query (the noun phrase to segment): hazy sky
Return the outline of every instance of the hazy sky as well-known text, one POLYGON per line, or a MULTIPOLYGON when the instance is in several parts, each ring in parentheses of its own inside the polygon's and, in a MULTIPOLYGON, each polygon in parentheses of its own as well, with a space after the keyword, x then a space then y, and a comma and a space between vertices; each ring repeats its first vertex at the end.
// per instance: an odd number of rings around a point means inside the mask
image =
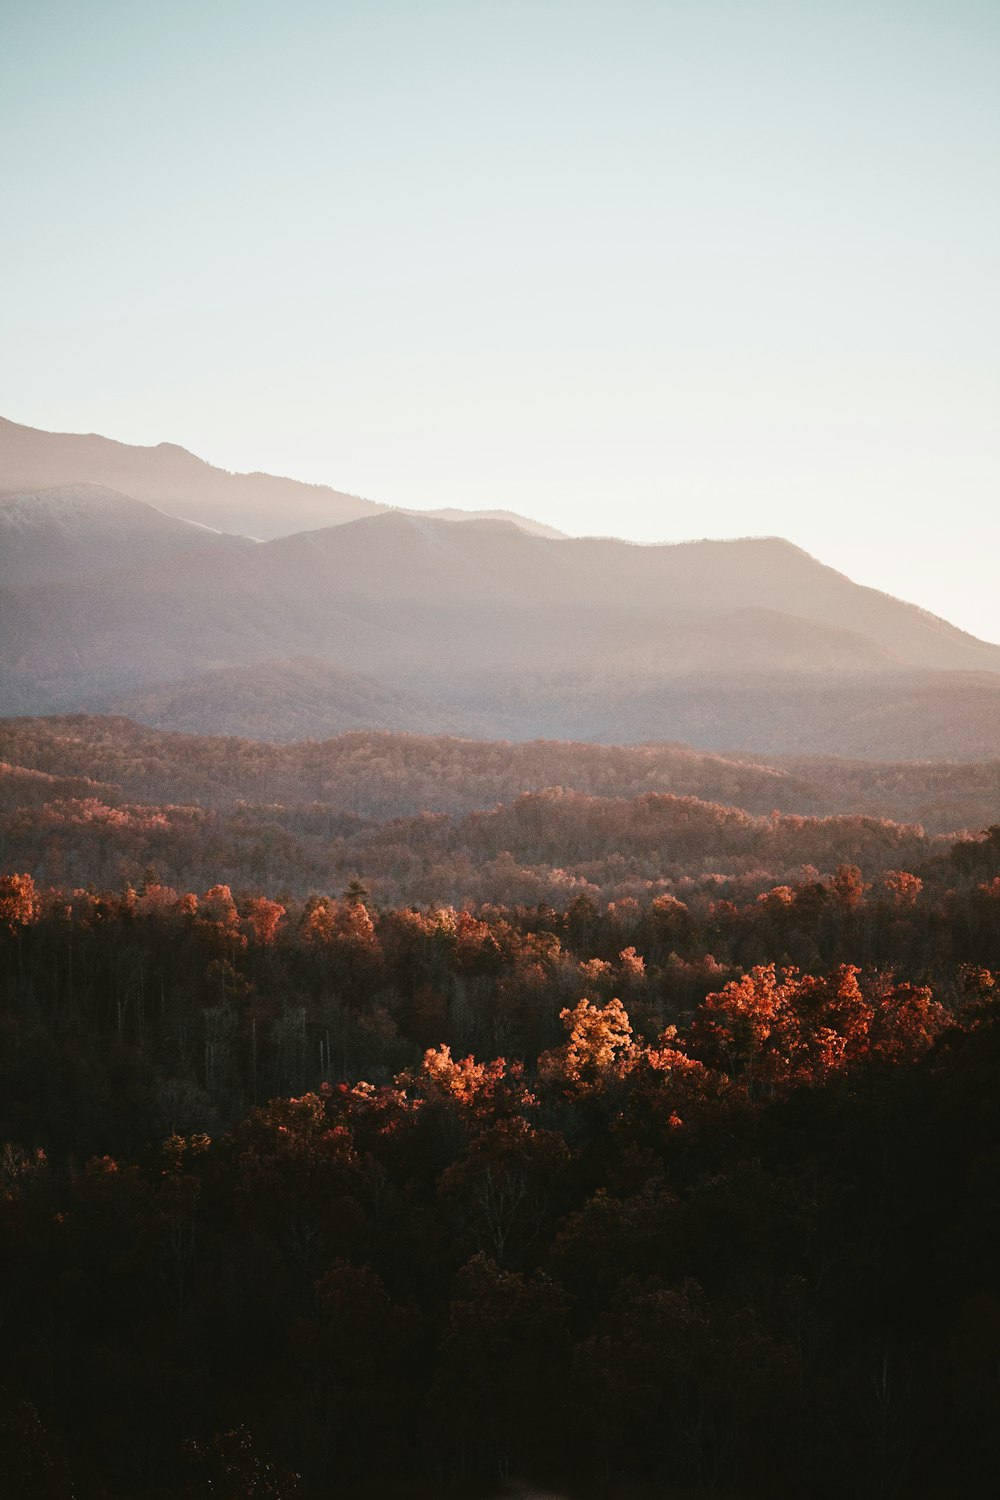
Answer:
POLYGON ((38 427, 103 433, 131 442, 177 441, 221 466, 286 473, 407 506, 513 507, 570 531, 663 539, 780 533, 858 579, 923 604, 977 633, 1000 641, 1000 9, 995 0, 497 0, 321 0, 0 0, 0 353, 0 414, 38 427))

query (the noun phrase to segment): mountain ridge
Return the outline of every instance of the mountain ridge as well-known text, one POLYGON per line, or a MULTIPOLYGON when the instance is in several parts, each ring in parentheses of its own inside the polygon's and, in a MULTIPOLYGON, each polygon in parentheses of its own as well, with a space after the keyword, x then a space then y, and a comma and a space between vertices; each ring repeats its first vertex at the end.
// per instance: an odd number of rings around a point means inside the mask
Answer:
MULTIPOLYGON (((391 506, 324 485, 256 471, 241 473, 213 465, 177 444, 164 442, 154 445, 129 444, 94 433, 51 433, 0 417, 0 488, 38 491, 89 480, 105 485, 183 519, 209 525, 218 530, 262 539, 344 522, 395 509, 391 506)), ((523 528, 555 536, 557 530, 511 512, 501 512, 523 528)), ((478 514, 448 507, 448 518, 458 523, 478 514)))
MULTIPOLYGON (((548 737, 597 741, 687 740, 710 749, 980 760, 1000 751, 1000 650, 920 608, 855 582, 784 538, 756 537, 641 545, 616 539, 550 537, 524 531, 518 520, 496 514, 455 521, 373 505, 364 515, 255 542, 189 519, 91 479, 35 492, 11 485, 0 460, 0 682, 0 712, 127 711, 156 724, 280 739, 371 727, 528 739, 548 737)), ((171 445, 160 445, 183 466, 210 467, 171 445)))

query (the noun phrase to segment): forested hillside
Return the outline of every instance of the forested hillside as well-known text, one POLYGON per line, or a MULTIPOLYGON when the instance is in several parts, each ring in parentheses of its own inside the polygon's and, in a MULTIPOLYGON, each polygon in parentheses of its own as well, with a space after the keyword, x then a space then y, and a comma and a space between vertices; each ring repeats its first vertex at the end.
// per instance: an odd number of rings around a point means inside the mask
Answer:
POLYGON ((118 801, 193 804, 220 809, 241 802, 282 805, 321 803, 367 817, 386 818, 428 811, 460 814, 511 801, 521 793, 559 786, 592 796, 629 798, 656 791, 738 806, 756 815, 777 811, 819 816, 854 813, 923 824, 931 834, 979 828, 994 820, 1000 791, 1000 762, 868 762, 830 757, 763 757, 749 753, 713 754, 670 743, 621 746, 542 740, 523 743, 397 733, 352 733, 325 740, 280 744, 237 738, 163 732, 117 717, 75 715, 0 720, 0 762, 51 776, 98 779, 113 786, 118 801))
MULTIPOLYGON (((1000 1059, 1000 829, 931 854, 911 837, 884 853, 908 861, 871 877, 852 864, 764 888, 723 874, 684 877, 649 899, 604 902, 582 891, 569 904, 379 907, 360 883, 304 901, 144 884, 123 890, 41 889, 24 873, 0 878, 0 1230, 8 1298, 0 1363, 0 1468, 18 1496, 178 1499, 492 1493, 498 1476, 525 1475, 576 1493, 740 1496, 992 1496, 996 1465, 998 1063, 1000 1059)), ((796 854, 827 855, 822 828, 802 821, 796 854)), ((551 834, 529 816, 529 839, 551 834)), ((755 838, 752 818, 728 819, 755 838)))
POLYGON ((789 770, 666 746, 612 748, 552 743, 517 745, 386 735, 351 735, 330 742, 287 746, 158 734, 122 720, 71 719, 0 724, 0 859, 43 883, 84 886, 149 882, 203 888, 221 881, 241 891, 267 890, 298 898, 360 877, 380 903, 544 902, 563 910, 576 894, 645 900, 688 879, 726 876, 756 890, 814 865, 827 874, 844 862, 859 864, 868 879, 885 868, 931 858, 960 833, 969 838, 985 825, 997 803, 1000 766, 891 766, 798 762, 789 770))
POLYGON ((1000 1053, 1000 765, 726 757, 668 744, 511 743, 371 732, 290 744, 165 733, 119 718, 72 716, 0 722, 0 1239, 9 1288, 0 1361, 0 1470, 26 1500, 327 1500, 330 1495, 469 1498, 516 1474, 571 1494, 865 1497, 991 1497, 995 1460, 995 1171, 1000 1135, 993 1076, 1000 1053))

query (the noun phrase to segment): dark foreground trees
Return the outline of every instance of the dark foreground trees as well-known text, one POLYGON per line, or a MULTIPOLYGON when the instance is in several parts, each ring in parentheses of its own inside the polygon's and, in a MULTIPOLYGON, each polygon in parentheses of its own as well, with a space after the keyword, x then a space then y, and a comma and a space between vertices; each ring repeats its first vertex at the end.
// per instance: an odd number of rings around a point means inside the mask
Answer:
POLYGON ((548 907, 375 911, 363 891, 298 903, 215 888, 197 897, 150 882, 121 893, 41 891, 24 876, 0 880, 0 1471, 25 1499, 223 1496, 241 1500, 403 1492, 417 1482, 465 1496, 520 1474, 584 1493, 644 1482, 656 1493, 839 1497, 993 1495, 1000 1456, 1000 1090, 1000 905, 990 864, 962 855, 876 883, 851 870, 726 896, 548 907))

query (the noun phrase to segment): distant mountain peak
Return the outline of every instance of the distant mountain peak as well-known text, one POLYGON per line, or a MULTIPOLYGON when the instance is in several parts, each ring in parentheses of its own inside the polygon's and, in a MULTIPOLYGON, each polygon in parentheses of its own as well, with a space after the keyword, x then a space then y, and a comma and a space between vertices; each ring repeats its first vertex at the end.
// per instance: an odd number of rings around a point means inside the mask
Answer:
MULTIPOLYGON (((368 515, 389 513, 394 507, 322 485, 256 471, 242 474, 214 466, 178 444, 165 441, 152 446, 128 444, 95 434, 51 433, 0 418, 0 490, 15 488, 36 492, 67 484, 94 481, 177 516, 219 531, 263 540, 346 523, 368 515)), ((555 530, 508 511, 489 514, 508 519, 525 531, 557 536, 555 530)), ((477 518, 477 513, 453 510, 428 513, 453 523, 477 518)))

